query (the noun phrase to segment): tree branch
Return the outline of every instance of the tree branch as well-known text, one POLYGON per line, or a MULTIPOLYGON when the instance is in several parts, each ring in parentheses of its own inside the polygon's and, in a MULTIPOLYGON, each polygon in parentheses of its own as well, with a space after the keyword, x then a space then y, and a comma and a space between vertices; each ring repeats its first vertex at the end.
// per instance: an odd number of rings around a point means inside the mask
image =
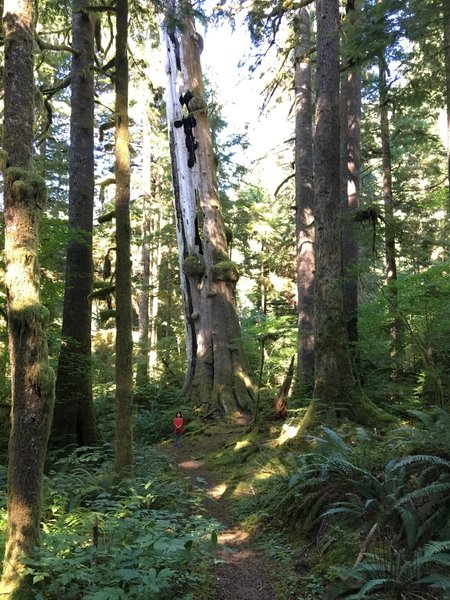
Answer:
POLYGON ((46 42, 38 36, 36 36, 36 40, 39 47, 42 50, 63 51, 70 52, 78 56, 80 55, 80 51, 68 45, 57 45, 46 42))

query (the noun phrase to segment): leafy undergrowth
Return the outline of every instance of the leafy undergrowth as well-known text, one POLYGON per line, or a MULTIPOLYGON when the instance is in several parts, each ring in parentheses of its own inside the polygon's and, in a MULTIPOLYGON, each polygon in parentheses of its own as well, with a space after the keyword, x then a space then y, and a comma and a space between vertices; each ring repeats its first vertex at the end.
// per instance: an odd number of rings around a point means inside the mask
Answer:
POLYGON ((450 598, 450 501, 450 415, 438 408, 429 411, 412 413, 410 422, 384 435, 346 424, 338 432, 323 427, 301 444, 293 440, 281 446, 276 443, 281 429, 274 424, 231 437, 221 451, 209 457, 210 468, 219 472, 227 484, 227 493, 235 514, 280 566, 275 574, 277 593, 279 599, 316 600, 345 598, 353 600, 368 598, 383 600, 423 599, 430 600, 450 598))
MULTIPOLYGON (((271 573, 277 600, 362 600, 442 600, 450 598, 450 501, 450 415, 439 409, 413 413, 409 422, 383 435, 347 424, 336 431, 322 427, 302 442, 282 435, 288 430, 295 432, 295 419, 285 424, 265 422, 255 428, 203 424, 193 418, 187 427, 187 439, 198 454, 206 455, 207 467, 226 485, 225 500, 233 515, 273 560, 277 568, 271 573)), ((42 544, 33 562, 28 564, 37 600, 65 599, 69 600, 168 599, 194 600, 211 598, 213 557, 219 524, 204 515, 199 494, 180 473, 175 463, 155 447, 145 445, 144 433, 136 451, 136 479, 118 484, 114 475, 112 447, 83 449, 53 462, 46 478, 42 544)), ((150 440, 158 438, 154 422, 149 419, 150 440)), ((139 427, 145 433, 145 416, 141 412, 139 427)))
POLYGON ((218 524, 210 519, 204 518, 198 508, 201 500, 193 494, 185 479, 180 478, 177 468, 164 455, 150 448, 144 449, 136 454, 136 477, 131 481, 116 484, 113 468, 113 449, 106 445, 101 448, 81 448, 75 453, 56 462, 46 478, 46 492, 41 545, 33 561, 28 561, 27 568, 33 580, 34 597, 38 600, 74 600, 171 599, 175 597, 190 600, 199 597, 193 593, 202 587, 209 588, 211 548, 215 543, 218 524))

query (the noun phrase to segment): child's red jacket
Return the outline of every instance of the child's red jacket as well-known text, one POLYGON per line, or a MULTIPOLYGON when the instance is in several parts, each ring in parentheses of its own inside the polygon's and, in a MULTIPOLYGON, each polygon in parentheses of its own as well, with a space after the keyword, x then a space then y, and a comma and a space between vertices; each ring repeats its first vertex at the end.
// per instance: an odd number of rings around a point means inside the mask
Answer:
POLYGON ((183 428, 184 422, 182 417, 175 417, 173 421, 174 425, 174 433, 183 433, 184 431, 184 426, 183 428))

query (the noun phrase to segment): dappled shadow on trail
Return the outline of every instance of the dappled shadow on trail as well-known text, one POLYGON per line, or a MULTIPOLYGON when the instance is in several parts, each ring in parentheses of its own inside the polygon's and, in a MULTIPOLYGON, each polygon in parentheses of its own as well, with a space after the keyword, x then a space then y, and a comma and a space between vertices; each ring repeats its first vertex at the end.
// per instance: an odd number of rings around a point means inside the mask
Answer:
POLYGON ((217 563, 214 569, 214 575, 217 587, 217 600, 272 600, 276 598, 270 582, 271 563, 269 558, 262 552, 254 547, 248 534, 232 516, 230 509, 226 482, 218 480, 217 475, 208 469, 205 459, 209 454, 222 450, 226 442, 225 436, 213 434, 198 440, 198 437, 193 444, 186 438, 181 448, 171 448, 167 451, 177 463, 182 472, 189 477, 193 488, 201 488, 204 493, 203 506, 208 515, 223 525, 223 530, 218 533, 217 563))

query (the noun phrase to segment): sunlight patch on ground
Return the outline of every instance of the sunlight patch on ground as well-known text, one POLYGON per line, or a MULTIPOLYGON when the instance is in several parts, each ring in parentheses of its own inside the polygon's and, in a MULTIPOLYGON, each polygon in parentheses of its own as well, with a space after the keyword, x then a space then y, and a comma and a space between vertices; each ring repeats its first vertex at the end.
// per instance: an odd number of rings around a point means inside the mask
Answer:
POLYGON ((240 529, 235 529, 219 533, 218 539, 219 543, 224 544, 232 545, 241 543, 248 539, 248 533, 240 529))
POLYGON ((241 440, 243 441, 239 441, 235 444, 234 449, 236 451, 248 446, 251 443, 247 440, 241 440))
POLYGON ((285 443, 287 441, 293 438, 297 435, 300 428, 300 424, 296 425, 283 424, 281 432, 280 435, 278 439, 278 444, 281 445, 285 443))
POLYGON ((180 468, 193 470, 198 469, 204 465, 203 461, 190 460, 186 460, 179 463, 178 463, 180 468))
POLYGON ((224 483, 222 483, 217 485, 213 488, 207 492, 209 496, 217 500, 219 500, 227 490, 227 485, 224 483))

